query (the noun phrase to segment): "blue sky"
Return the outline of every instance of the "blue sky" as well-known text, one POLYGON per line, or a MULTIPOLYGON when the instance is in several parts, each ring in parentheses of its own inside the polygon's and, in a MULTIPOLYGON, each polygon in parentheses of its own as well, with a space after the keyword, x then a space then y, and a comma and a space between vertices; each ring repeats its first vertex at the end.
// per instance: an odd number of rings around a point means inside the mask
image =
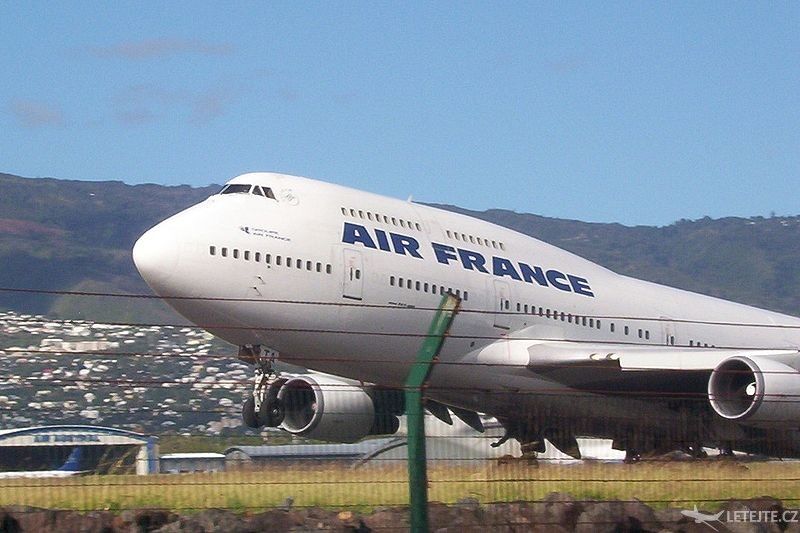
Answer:
POLYGON ((168 2, 81 2, 0 2, 0 172, 71 179, 203 185, 220 182, 246 171, 271 170, 308 176, 397 197, 454 204, 473 209, 501 208, 580 220, 662 225, 681 218, 800 214, 800 3, 796 2, 457 2, 168 2))

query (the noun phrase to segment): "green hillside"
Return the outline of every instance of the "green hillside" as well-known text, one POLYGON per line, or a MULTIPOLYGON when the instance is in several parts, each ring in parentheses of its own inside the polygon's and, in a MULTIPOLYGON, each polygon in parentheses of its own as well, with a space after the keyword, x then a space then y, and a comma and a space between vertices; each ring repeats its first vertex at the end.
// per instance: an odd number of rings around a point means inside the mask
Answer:
MULTIPOLYGON (((121 182, 90 182, 49 179, 28 179, 0 173, 0 286, 101 292, 148 293, 131 260, 130 251, 137 237, 160 220, 215 193, 219 187, 192 188, 188 186, 128 185, 121 182)), ((509 227, 562 247, 623 274, 793 314, 800 315, 800 217, 702 219, 695 221, 682 220, 666 227, 628 227, 617 224, 586 223, 497 210, 476 213, 451 206, 439 206, 509 227)), ((154 322, 178 320, 172 312, 157 301, 134 301, 0 292, 0 308, 67 318, 154 322)))

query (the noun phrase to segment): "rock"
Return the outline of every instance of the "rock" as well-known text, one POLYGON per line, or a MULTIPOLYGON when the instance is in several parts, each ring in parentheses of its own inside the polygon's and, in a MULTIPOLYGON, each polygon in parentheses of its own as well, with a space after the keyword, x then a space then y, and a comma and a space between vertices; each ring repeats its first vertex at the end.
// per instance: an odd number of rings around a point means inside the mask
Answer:
POLYGON ((0 533, 20 533, 22 530, 20 525, 16 518, 9 512, 4 509, 0 509, 0 533))
POLYGON ((178 516, 165 510, 155 509, 134 509, 122 511, 113 521, 114 530, 127 533, 140 533, 149 532, 161 528, 167 524, 178 520, 178 516))
POLYGON ((244 518, 244 523, 247 528, 254 531, 288 531, 297 526, 303 525, 304 521, 300 513, 277 510, 271 510, 244 518))
POLYGON ((409 514, 407 508, 389 507, 382 507, 375 510, 369 515, 364 517, 364 521, 367 527, 375 531, 405 531, 409 529, 409 514))
POLYGON ((534 503, 534 511, 533 524, 551 527, 558 526, 569 531, 574 529, 578 518, 583 511, 584 505, 569 494, 563 493, 550 493, 540 502, 534 503))
POLYGON ((660 525, 652 509, 640 502, 607 501, 586 504, 584 512, 578 517, 575 527, 575 531, 581 533, 607 532, 612 533, 660 531, 660 525))
POLYGON ((476 498, 468 497, 458 499, 455 505, 460 508, 464 509, 468 509, 472 511, 477 510, 480 506, 480 502, 476 498))
POLYGON ((222 532, 229 533, 243 533, 251 531, 247 526, 242 518, 230 511, 219 509, 206 509, 188 517, 185 521, 182 531, 222 532))

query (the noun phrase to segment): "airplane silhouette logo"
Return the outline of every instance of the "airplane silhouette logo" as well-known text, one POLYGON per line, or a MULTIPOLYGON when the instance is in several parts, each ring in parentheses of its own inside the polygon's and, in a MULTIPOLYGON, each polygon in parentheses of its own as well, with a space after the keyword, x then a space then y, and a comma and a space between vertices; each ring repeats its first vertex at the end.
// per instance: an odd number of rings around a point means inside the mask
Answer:
POLYGON ((724 510, 716 514, 707 514, 699 511, 696 504, 693 510, 681 510, 681 514, 692 519, 699 524, 704 523, 715 531, 719 531, 717 528, 710 524, 710 522, 717 522, 722 523, 720 519, 724 512, 724 510))

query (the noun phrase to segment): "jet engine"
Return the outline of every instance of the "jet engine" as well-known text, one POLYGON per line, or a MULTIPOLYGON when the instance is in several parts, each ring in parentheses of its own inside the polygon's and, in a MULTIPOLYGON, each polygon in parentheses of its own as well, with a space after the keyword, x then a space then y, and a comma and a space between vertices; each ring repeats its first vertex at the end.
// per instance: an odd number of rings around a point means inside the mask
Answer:
POLYGON ((403 413, 402 394, 398 391, 368 390, 356 383, 322 374, 311 374, 289 377, 278 390, 277 397, 284 411, 283 421, 280 428, 290 433, 314 439, 338 442, 354 442, 368 435, 387 434, 394 434, 399 427, 399 421, 396 415, 403 413))
POLYGON ((785 363, 765 357, 755 357, 735 356, 722 361, 713 371, 709 380, 708 389, 709 402, 716 413, 727 419, 749 425, 761 427, 770 427, 800 422, 800 372, 785 363))

